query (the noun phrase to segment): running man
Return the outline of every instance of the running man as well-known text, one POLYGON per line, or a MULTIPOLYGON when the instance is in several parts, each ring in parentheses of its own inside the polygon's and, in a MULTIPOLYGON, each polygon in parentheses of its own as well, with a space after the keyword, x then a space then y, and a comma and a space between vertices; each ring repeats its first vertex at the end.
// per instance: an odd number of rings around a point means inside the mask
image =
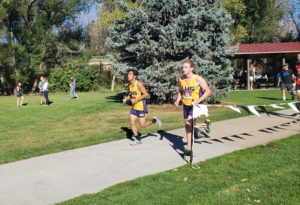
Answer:
MULTIPOLYGON (((175 101, 175 106, 179 106, 181 101, 183 105, 183 111, 184 117, 185 127, 187 142, 187 146, 185 152, 185 156, 190 156, 192 148, 192 141, 193 121, 192 117, 193 109, 193 103, 197 105, 203 102, 207 97, 211 95, 211 91, 206 82, 204 78, 195 74, 195 66, 192 60, 187 60, 183 63, 182 72, 183 76, 179 83, 179 90, 176 102, 175 101)), ((202 128, 203 126, 198 125, 202 128)))
POLYGON ((130 69, 127 71, 127 75, 129 84, 129 89, 130 93, 129 96, 125 96, 123 99, 123 103, 126 104, 131 105, 132 107, 130 111, 130 125, 133 135, 133 143, 130 145, 135 145, 140 144, 142 143, 135 124, 136 119, 139 118, 139 124, 141 128, 145 128, 151 125, 155 124, 161 127, 161 121, 156 117, 152 117, 154 118, 150 121, 146 121, 147 110, 146 99, 148 97, 148 93, 143 84, 137 80, 138 73, 136 69, 130 69))

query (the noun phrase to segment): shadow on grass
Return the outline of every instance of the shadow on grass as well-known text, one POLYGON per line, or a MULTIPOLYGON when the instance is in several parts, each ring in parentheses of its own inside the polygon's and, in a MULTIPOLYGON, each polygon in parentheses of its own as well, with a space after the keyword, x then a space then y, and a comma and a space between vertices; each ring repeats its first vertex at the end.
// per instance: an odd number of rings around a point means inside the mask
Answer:
POLYGON ((247 107, 247 106, 242 105, 238 105, 238 107, 239 107, 245 111, 249 114, 252 114, 247 107))
POLYGON ((256 106, 260 109, 260 112, 266 113, 269 117, 270 115, 270 114, 268 110, 267 110, 265 106, 256 106))
POLYGON ((282 100, 282 98, 281 97, 277 98, 271 97, 257 97, 261 99, 272 100, 272 101, 275 100, 282 100))
POLYGON ((110 102, 120 102, 121 104, 123 97, 127 94, 124 92, 120 93, 115 94, 117 95, 111 96, 106 97, 106 99, 110 102))

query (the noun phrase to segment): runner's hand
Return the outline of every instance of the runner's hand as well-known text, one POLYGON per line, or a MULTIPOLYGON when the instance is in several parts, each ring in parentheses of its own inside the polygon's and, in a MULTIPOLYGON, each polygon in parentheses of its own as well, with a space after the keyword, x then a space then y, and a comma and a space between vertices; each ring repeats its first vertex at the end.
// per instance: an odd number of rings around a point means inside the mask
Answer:
POLYGON ((138 102, 136 101, 138 100, 134 99, 129 100, 131 101, 131 105, 134 105, 138 102))

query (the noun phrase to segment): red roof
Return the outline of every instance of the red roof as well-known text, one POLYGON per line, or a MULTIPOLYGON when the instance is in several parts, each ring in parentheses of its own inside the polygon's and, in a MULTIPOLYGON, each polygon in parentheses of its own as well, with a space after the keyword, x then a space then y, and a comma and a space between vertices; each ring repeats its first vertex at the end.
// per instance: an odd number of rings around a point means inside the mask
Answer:
POLYGON ((251 44, 241 44, 235 47, 237 47, 238 48, 236 54, 237 55, 259 54, 269 54, 288 53, 300 53, 300 42, 287 42, 283 43, 271 43, 251 44))

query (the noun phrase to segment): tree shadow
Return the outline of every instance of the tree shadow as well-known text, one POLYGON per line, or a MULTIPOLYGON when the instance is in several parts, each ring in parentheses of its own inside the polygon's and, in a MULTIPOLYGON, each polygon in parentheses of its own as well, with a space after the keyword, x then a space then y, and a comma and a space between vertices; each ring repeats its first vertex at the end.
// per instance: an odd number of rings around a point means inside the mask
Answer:
POLYGON ((171 141, 171 145, 170 145, 174 150, 180 157, 183 157, 184 152, 185 148, 184 147, 185 143, 183 141, 181 136, 180 136, 165 132, 164 130, 160 130, 156 132, 160 135, 160 140, 167 139, 170 143, 171 141))

